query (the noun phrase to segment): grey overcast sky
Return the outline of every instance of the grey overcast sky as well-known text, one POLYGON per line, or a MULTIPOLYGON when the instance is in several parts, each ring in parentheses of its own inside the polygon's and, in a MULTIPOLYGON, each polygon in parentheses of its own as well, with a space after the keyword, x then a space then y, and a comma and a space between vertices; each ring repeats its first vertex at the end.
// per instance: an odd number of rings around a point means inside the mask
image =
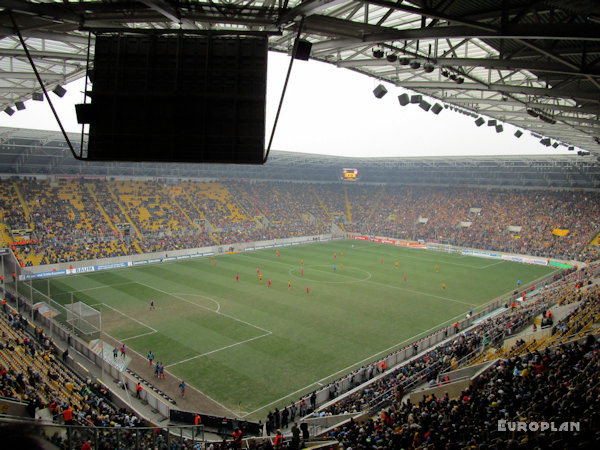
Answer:
MULTIPOLYGON (((373 157, 468 155, 509 155, 524 154, 533 155, 570 153, 566 150, 547 149, 526 131, 520 139, 514 137, 515 126, 504 124, 504 132, 496 134, 495 127, 476 127, 473 118, 445 109, 437 116, 430 112, 426 112, 413 103, 401 108, 396 97, 406 91, 387 84, 388 93, 381 99, 376 99, 372 92, 379 82, 367 76, 319 62, 296 60, 294 65, 275 136, 271 149, 342 156, 373 157)), ((59 129, 47 103, 27 101, 25 111, 18 111, 12 116, 0 113, 0 126, 55 130, 59 129)), ((268 70, 266 146, 270 136, 289 61, 289 55, 270 52, 268 70)), ((83 78, 66 86, 68 93, 62 98, 50 94, 67 131, 80 132, 82 127, 76 123, 74 105, 83 101, 83 78)))

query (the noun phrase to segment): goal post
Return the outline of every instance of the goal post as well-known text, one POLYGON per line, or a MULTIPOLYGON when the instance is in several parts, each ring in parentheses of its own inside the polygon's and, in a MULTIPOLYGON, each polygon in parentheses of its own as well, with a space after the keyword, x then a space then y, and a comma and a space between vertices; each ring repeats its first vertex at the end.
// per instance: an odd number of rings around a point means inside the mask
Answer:
POLYGON ((66 322, 71 326, 77 329, 82 334, 88 336, 99 335, 101 330, 101 312, 90 306, 80 301, 70 304, 65 304, 64 307, 67 314, 66 322))

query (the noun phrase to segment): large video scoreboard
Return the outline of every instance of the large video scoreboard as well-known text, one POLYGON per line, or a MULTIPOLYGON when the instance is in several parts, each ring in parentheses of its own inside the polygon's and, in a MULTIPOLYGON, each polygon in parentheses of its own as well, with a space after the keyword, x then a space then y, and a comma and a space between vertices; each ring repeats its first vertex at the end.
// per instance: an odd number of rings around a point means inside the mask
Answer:
POLYGON ((343 170, 342 168, 341 180, 344 181, 351 181, 353 182, 358 180, 359 178, 359 173, 358 169, 352 168, 344 168, 343 170))

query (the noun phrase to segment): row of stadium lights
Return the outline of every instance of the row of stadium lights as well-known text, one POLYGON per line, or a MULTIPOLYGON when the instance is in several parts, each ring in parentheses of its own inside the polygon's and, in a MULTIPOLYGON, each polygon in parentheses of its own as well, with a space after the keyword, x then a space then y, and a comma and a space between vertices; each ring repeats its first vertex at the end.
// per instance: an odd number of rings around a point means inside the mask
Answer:
MULTIPOLYGON (((433 106, 422 97, 424 96, 416 94, 409 97, 409 94, 404 93, 400 95, 399 94, 398 99, 401 106, 405 106, 409 104, 418 104, 425 112, 430 110, 436 115, 440 113, 447 105, 442 106, 440 103, 435 103, 433 106)), ((372 91, 376 98, 381 99, 388 92, 386 88, 383 84, 380 84, 372 91)))
MULTIPOLYGON (((433 106, 428 102, 419 94, 409 95, 403 92, 398 98, 400 105, 405 106, 409 104, 417 104, 425 111, 431 110, 434 114, 438 114, 444 109, 449 109, 468 116, 475 118, 475 125, 480 128, 486 121, 484 117, 457 107, 445 104, 443 106, 439 103, 435 103, 433 106)), ((540 138, 540 142, 543 146, 556 148, 560 145, 567 147, 569 151, 573 151, 575 147, 556 141, 552 142, 550 138, 533 133, 532 136, 540 138)), ((535 116, 528 108, 527 112, 534 117, 538 117, 546 123, 556 124, 556 120, 546 115, 541 111, 531 110, 535 112, 535 116)), ((388 92, 383 84, 380 84, 372 91, 376 98, 380 99, 388 92)), ((497 133, 503 132, 503 125, 495 119, 490 119, 486 122, 488 126, 494 126, 497 133)), ((520 138, 523 134, 523 130, 517 129, 514 134, 515 138, 520 138)), ((586 151, 578 151, 578 155, 583 156, 591 154, 586 151)), ((600 144, 600 140, 595 141, 600 144)))
MULTIPOLYGON (((382 45, 372 50, 374 58, 380 59, 384 57, 391 63, 398 61, 402 65, 408 65, 411 69, 416 70, 421 67, 421 63, 417 60, 412 60, 406 57, 398 57, 396 53, 385 53, 382 45)), ((425 111, 432 110, 436 115, 441 112, 442 106, 438 103, 432 106, 427 101, 423 100, 421 95, 413 95, 409 98, 408 94, 401 94, 398 98, 402 107, 410 103, 417 104, 425 111)), ((546 123, 552 124, 556 124, 556 120, 542 111, 534 108, 528 108, 526 111, 530 116, 538 118, 546 123)), ((573 151, 575 147, 557 141, 552 142, 550 138, 532 133, 536 137, 540 137, 540 142, 543 146, 556 148, 560 145, 567 147, 569 151, 573 151)), ((454 81, 458 84, 464 83, 464 78, 456 74, 451 72, 452 68, 441 67, 440 73, 443 77, 448 78, 454 81)), ((485 123, 486 119, 473 113, 451 106, 444 104, 443 108, 449 108, 463 114, 468 115, 476 119, 475 124, 479 127, 485 123)), ((487 121, 489 126, 494 126, 497 133, 503 132, 503 125, 493 118, 487 121)), ((382 98, 387 92, 386 88, 380 84, 375 88, 374 93, 377 98, 382 98)), ((435 69, 435 65, 428 61, 423 64, 423 70, 427 73, 432 73, 435 69)), ((522 130, 517 129, 514 134, 515 138, 520 138, 523 134, 522 130)), ((586 151, 578 151, 579 156, 585 156, 591 154, 586 151)), ((600 138, 594 137, 595 142, 600 145, 600 138)))
MULTIPOLYGON (((58 85, 51 91, 61 98, 65 95, 67 91, 62 86, 58 85)), ((35 101, 43 101, 44 97, 42 93, 38 92, 33 92, 31 99, 35 101)), ((15 107, 17 111, 20 111, 26 109, 24 102, 20 101, 15 102, 15 107)), ((4 111, 7 115, 11 116, 15 113, 15 109, 9 106, 4 109, 4 111)))
MULTIPOLYGON (((426 56, 427 60, 422 64, 420 60, 426 57, 422 57, 417 59, 406 57, 400 57, 394 52, 384 52, 383 43, 372 49, 373 58, 381 59, 385 57, 389 63, 393 63, 398 61, 400 65, 408 66, 415 71, 422 67, 425 73, 431 73, 437 68, 431 61, 431 45, 429 45, 429 56, 426 56)), ((448 66, 440 67, 440 73, 444 78, 448 78, 458 84, 464 84, 464 77, 460 76, 456 69, 448 66)), ((417 53, 418 51, 418 41, 417 43, 417 53)))

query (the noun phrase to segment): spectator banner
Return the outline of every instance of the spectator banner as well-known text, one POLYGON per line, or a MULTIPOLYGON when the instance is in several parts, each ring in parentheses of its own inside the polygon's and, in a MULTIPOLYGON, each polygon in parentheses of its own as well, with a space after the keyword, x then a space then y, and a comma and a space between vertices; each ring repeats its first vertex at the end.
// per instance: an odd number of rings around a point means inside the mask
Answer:
POLYGON ((564 236, 568 235, 570 231, 569 229, 565 229, 555 228, 554 230, 553 228, 552 234, 556 235, 557 236, 564 236))
POLYGON ((55 276, 64 275, 66 274, 66 270, 56 270, 58 271, 53 271, 43 272, 32 274, 28 274, 20 275, 19 278, 20 281, 34 279, 43 278, 55 276))
POLYGON ((377 238, 366 236, 361 236, 355 235, 352 239, 358 240, 371 241, 371 242, 387 244, 413 248, 427 248, 426 244, 422 243, 418 243, 400 240, 396 240, 385 238, 377 238))

